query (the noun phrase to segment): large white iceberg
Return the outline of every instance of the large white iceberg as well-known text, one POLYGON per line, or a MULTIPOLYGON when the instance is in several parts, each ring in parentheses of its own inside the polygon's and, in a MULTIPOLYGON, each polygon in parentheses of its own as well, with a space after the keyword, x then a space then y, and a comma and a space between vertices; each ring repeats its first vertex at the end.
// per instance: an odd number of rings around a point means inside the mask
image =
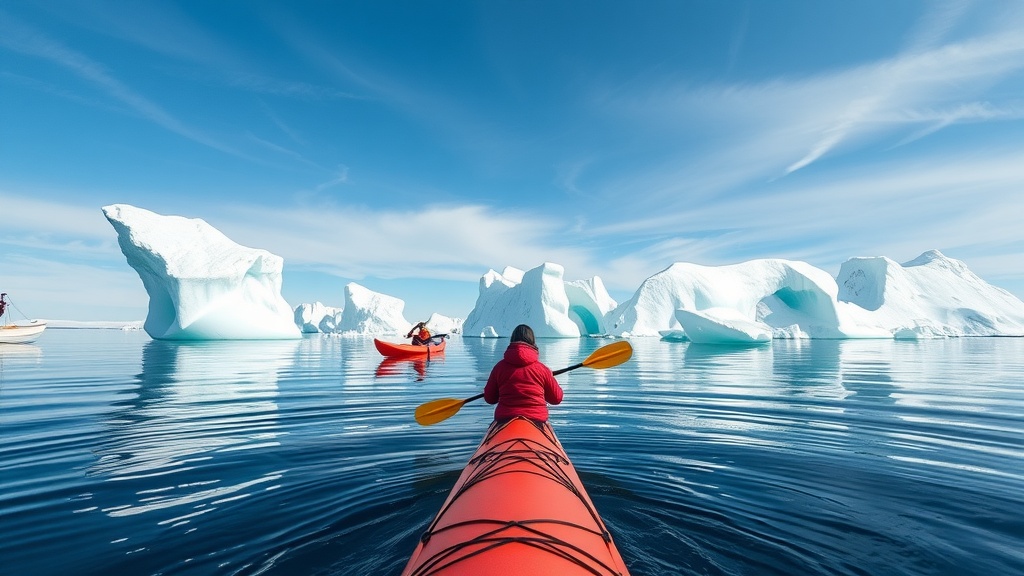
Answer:
POLYGON ((605 321, 612 334, 627 336, 659 336, 676 339, 683 333, 693 341, 740 342, 760 341, 769 330, 772 338, 910 338, 953 336, 1024 336, 1024 303, 1006 291, 990 285, 969 271, 964 263, 946 257, 936 251, 929 251, 902 266, 886 258, 854 258, 843 264, 837 281, 824 271, 803 262, 774 259, 754 260, 734 265, 711 267, 679 262, 645 280, 632 297, 607 315, 605 321))
POLYGON ((283 259, 267 251, 238 245, 203 220, 161 215, 126 204, 103 206, 103 213, 117 232, 119 245, 129 264, 138 273, 149 296, 149 307, 144 329, 153 339, 176 340, 288 339, 302 337, 293 319, 292 309, 281 295, 283 259))
POLYGON ((853 303, 870 312, 867 317, 872 323, 883 327, 900 338, 916 338, 962 336, 1024 336, 1024 303, 1007 291, 991 285, 977 276, 961 261, 946 257, 935 249, 901 265, 885 257, 853 258, 842 264, 837 280, 840 300, 853 303))
POLYGON ((855 337, 891 337, 891 333, 857 322, 858 310, 851 304, 838 301, 836 282, 828 273, 804 262, 775 259, 761 259, 728 266, 705 266, 688 263, 676 263, 644 281, 631 299, 621 304, 607 315, 606 322, 612 334, 636 336, 659 336, 661 331, 684 330, 676 315, 678 309, 697 311, 714 309, 734 311, 733 319, 742 318, 771 327, 774 337, 850 338, 855 337))
POLYGON ((398 298, 373 291, 354 282, 345 285, 344 296, 344 305, 340 322, 337 327, 336 331, 343 334, 385 335, 404 334, 413 326, 403 315, 405 302, 398 298))
MULTIPOLYGON (((584 335, 649 336, 705 342, 757 343, 776 338, 917 338, 960 336, 1024 336, 1024 301, 974 275, 964 263, 932 250, 902 265, 884 257, 852 258, 842 265, 838 278, 805 262, 766 258, 725 266, 707 266, 678 262, 645 280, 628 301, 616 305, 599 277, 565 282, 563 266, 548 262, 527 271, 508 266, 500 274, 491 269, 480 279, 477 303, 464 321, 433 314, 427 324, 432 332, 481 337, 505 337, 520 323, 530 324, 538 337, 577 337, 584 335)), ((239 246, 203 220, 161 215, 128 205, 115 203, 102 210, 118 234, 118 242, 129 264, 137 271, 149 295, 149 311, 143 327, 152 338, 165 340, 296 339, 306 332, 404 336, 412 325, 403 317, 404 301, 351 283, 346 286, 344 308, 332 308, 318 302, 291 309, 281 296, 283 259, 267 251, 239 246)))
POLYGON ((563 280, 564 268, 560 265, 548 262, 525 272, 509 265, 500 274, 491 269, 480 279, 478 299, 475 306, 463 323, 463 335, 477 337, 507 337, 518 324, 530 325, 537 337, 578 337, 582 334, 601 334, 605 332, 604 317, 615 305, 598 276, 590 280, 567 282, 563 280))

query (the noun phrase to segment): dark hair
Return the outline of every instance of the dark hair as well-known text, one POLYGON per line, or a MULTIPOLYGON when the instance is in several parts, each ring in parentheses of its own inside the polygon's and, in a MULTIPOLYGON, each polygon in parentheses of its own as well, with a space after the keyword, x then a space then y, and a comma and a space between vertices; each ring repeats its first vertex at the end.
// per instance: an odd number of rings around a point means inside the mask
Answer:
POLYGON ((534 333, 531 327, 524 324, 519 324, 513 331, 510 337, 510 343, 520 342, 524 342, 536 348, 536 345, 534 333))

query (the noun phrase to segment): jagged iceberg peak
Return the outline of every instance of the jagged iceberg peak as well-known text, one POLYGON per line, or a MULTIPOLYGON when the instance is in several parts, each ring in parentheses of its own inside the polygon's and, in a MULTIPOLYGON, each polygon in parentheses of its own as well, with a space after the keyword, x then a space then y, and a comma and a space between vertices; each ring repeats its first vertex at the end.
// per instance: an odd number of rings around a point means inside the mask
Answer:
POLYGON ((659 336, 661 332, 685 331, 675 312, 680 309, 696 312, 714 309, 714 313, 688 317, 706 332, 716 318, 721 319, 723 329, 717 332, 722 339, 740 321, 747 322, 740 331, 733 331, 741 341, 762 339, 761 332, 770 329, 774 337, 848 338, 853 337, 885 337, 890 336, 876 327, 860 325, 851 305, 837 302, 837 283, 828 273, 804 262, 779 259, 761 259, 727 266, 708 266, 679 262, 645 280, 631 298, 606 315, 606 322, 612 335, 659 336))
POLYGON ((317 302, 301 304, 294 309, 294 321, 303 333, 331 333, 336 332, 341 319, 343 309, 327 306, 317 300, 317 302))
POLYGON ((117 232, 119 245, 129 264, 139 275, 150 298, 148 314, 143 327, 152 338, 166 340, 299 339, 301 334, 293 319, 292 309, 281 295, 283 259, 265 250, 244 247, 234 242, 203 220, 161 215, 126 204, 103 206, 103 213, 117 232))
POLYGON ((403 315, 405 304, 404 300, 388 295, 376 292, 354 282, 350 282, 344 288, 344 304, 341 320, 337 327, 337 332, 348 335, 405 335, 412 325, 403 315))
POLYGON ((1024 336, 1024 303, 1007 291, 989 284, 969 270, 965 263, 945 256, 936 250, 930 250, 903 265, 884 257, 853 257, 842 265, 837 279, 839 300, 852 303, 869 311, 866 321, 885 328, 899 338, 918 338, 956 336, 1024 336))
POLYGON ((578 337, 582 334, 600 334, 604 332, 603 316, 614 304, 599 277, 584 281, 565 282, 564 268, 560 265, 548 262, 525 272, 513 267, 506 267, 501 274, 491 269, 481 277, 477 302, 463 324, 463 335, 477 337, 502 337, 510 335, 516 325, 529 324, 537 337, 578 337))
POLYGON ((431 314, 426 323, 428 330, 433 334, 462 334, 463 319, 456 317, 450 317, 435 312, 431 314))
MULTIPOLYGON (((345 287, 345 304, 343 308, 327 306, 319 302, 301 304, 294 309, 295 323, 306 333, 342 333, 347 336, 356 335, 405 335, 413 325, 405 319, 403 311, 406 302, 398 298, 375 292, 355 283, 351 283, 345 287)), ((462 320, 445 316, 433 312, 426 322, 428 328, 432 334, 457 334, 461 332, 462 320)))

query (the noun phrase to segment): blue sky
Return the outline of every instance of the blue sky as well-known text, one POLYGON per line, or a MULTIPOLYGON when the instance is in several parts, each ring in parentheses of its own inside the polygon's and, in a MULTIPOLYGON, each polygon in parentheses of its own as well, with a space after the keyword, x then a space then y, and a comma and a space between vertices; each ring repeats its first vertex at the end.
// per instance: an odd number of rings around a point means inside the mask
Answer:
POLYGON ((138 276, 127 264, 100 207, 123 202, 160 213, 202 218, 242 245, 269 250, 285 259, 283 296, 293 306, 314 300, 340 307, 348 281, 403 299, 410 322, 435 312, 463 318, 474 306, 479 278, 489 269, 532 268, 548 260, 565 266, 567 280, 600 276, 617 300, 626 300, 643 280, 677 261, 719 266, 759 258, 801 259, 833 273, 851 256, 886 256, 903 263, 932 248, 963 261, 986 280, 1024 298, 1024 3, 1017 1, 711 2, 490 1, 348 2, 44 2, 9 0, 0 6, 0 287, 28 317, 75 320, 143 320, 149 299, 138 276))

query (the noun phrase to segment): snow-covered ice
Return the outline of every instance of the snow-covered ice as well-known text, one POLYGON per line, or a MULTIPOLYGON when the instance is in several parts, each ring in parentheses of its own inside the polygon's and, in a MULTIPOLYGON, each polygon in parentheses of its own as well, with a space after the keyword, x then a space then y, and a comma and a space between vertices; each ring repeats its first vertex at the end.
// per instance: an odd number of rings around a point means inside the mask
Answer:
POLYGON ((340 322, 336 331, 343 334, 388 335, 404 334, 411 328, 411 323, 405 319, 403 312, 405 304, 403 300, 368 289, 354 282, 350 282, 344 288, 344 305, 340 322))
POLYGON ((294 311, 295 322, 303 333, 331 333, 336 332, 341 318, 342 308, 329 307, 320 302, 300 304, 294 311))
POLYGON ((762 322, 754 321, 744 317, 735 310, 718 308, 710 308, 700 311, 681 309, 676 310, 676 319, 682 326, 684 332, 690 341, 697 343, 709 343, 714 344, 729 343, 753 344, 771 342, 773 335, 772 329, 762 322))
POLYGON ((885 257, 853 258, 842 264, 837 280, 839 287, 838 298, 869 311, 868 320, 901 338, 926 338, 956 336, 1024 336, 1024 304, 1007 291, 989 284, 969 270, 965 263, 945 256, 935 249, 901 265, 885 257))
POLYGON ((826 272, 803 262, 778 259, 761 259, 727 266, 705 266, 688 263, 676 263, 644 281, 631 299, 621 304, 608 314, 606 321, 612 334, 626 336, 659 336, 662 330, 684 330, 676 316, 676 310, 681 309, 698 312, 708 309, 732 310, 734 319, 741 318, 771 326, 775 337, 791 336, 794 325, 801 327, 801 332, 815 338, 891 337, 891 333, 857 323, 852 305, 838 301, 836 281, 826 272))
POLYGON ((623 337, 656 336, 669 340, 732 343, 757 343, 782 338, 921 338, 959 336, 1024 336, 1024 303, 1006 291, 989 284, 971 272, 964 263, 932 250, 902 265, 885 258, 853 258, 842 265, 838 280, 823 270, 801 261, 762 259, 724 266, 705 266, 679 261, 644 281, 630 299, 616 306, 598 276, 588 281, 563 281, 563 267, 550 262, 526 272, 508 266, 501 274, 491 269, 481 278, 477 303, 466 319, 465 336, 504 337, 519 323, 531 324, 538 336, 572 337, 590 334, 606 334, 623 337))
POLYGON ((506 267, 501 274, 490 269, 481 279, 476 305, 466 318, 463 327, 463 335, 478 337, 507 337, 519 323, 530 325, 537 337, 578 337, 583 335, 604 333, 604 316, 615 304, 597 277, 584 281, 567 282, 563 279, 564 269, 561 265, 548 262, 525 272, 513 267, 506 267))
POLYGON ((129 264, 138 273, 149 296, 149 307, 144 329, 153 339, 170 340, 286 339, 300 338, 301 334, 293 319, 292 309, 281 295, 283 259, 267 251, 238 245, 203 220, 161 215, 126 204, 103 206, 103 213, 117 232, 119 245, 129 264))
MULTIPOLYGON (((782 338, 882 338, 913 339, 964 336, 1024 336, 1024 301, 976 276, 965 264, 933 249, 902 265, 885 257, 856 257, 844 262, 837 277, 806 262, 766 258, 718 267, 678 261, 643 281, 630 299, 617 305, 600 278, 566 281, 564 267, 550 261, 525 271, 509 266, 500 273, 490 269, 480 278, 477 302, 464 320, 433 313, 426 324, 432 332, 487 338, 507 337, 518 323, 530 324, 537 336, 576 338, 585 335, 632 337, 648 336, 713 343, 760 343, 782 338)), ((105 206, 102 211, 118 233, 118 241, 129 264, 137 271, 151 300, 144 328, 155 339, 272 339, 301 337, 301 333, 404 336, 413 324, 403 316, 405 301, 351 282, 345 286, 343 307, 332 307, 316 302, 291 308, 281 295, 283 260, 267 251, 239 246, 203 220, 161 215, 125 204, 105 206)))
MULTIPOLYGON (((294 313, 295 321, 305 333, 318 333, 350 335, 404 336, 414 325, 404 317, 405 302, 398 298, 373 291, 357 283, 352 282, 345 286, 343 307, 330 307, 319 302, 302 304, 296 307, 294 313)), ((432 334, 456 334, 461 332, 462 321, 457 318, 451 318, 434 312, 425 323, 432 334)))

